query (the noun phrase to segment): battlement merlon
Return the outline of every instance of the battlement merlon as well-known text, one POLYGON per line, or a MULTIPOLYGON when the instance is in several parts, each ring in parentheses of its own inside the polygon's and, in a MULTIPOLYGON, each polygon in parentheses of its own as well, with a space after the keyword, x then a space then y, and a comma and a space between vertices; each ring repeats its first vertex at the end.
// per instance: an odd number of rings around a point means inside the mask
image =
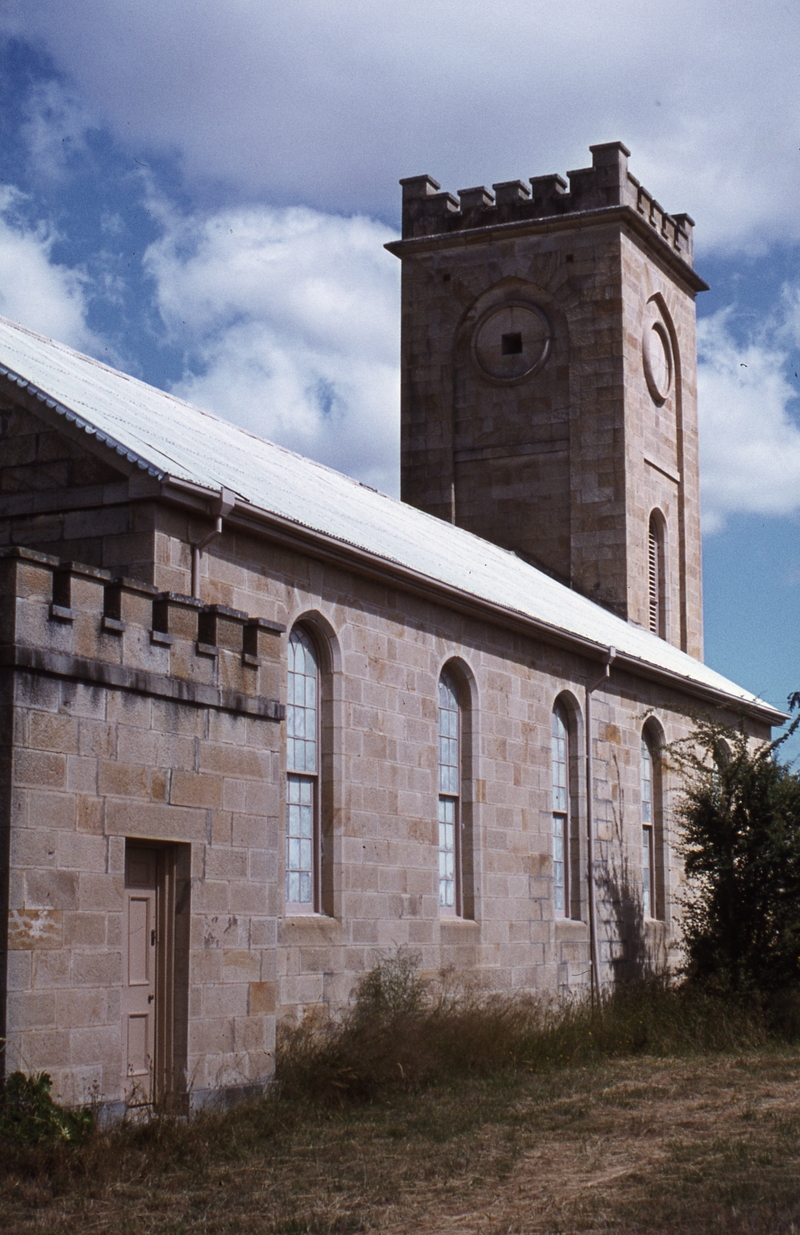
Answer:
POLYGON ((20 547, 0 547, 0 670, 19 670, 82 681, 197 706, 236 712, 278 722, 284 717, 284 708, 279 699, 283 679, 282 624, 219 604, 206 605, 197 599, 159 590, 144 582, 112 575, 107 571, 20 547))
MULTIPOLYGON (((403 241, 523 223, 567 219, 612 208, 627 207, 689 268, 693 268, 693 220, 685 213, 670 215, 628 170, 629 150, 621 141, 591 145, 592 166, 567 172, 569 184, 557 174, 529 178, 530 189, 520 180, 493 184, 493 192, 481 186, 460 190, 457 198, 450 193, 440 191, 440 184, 427 174, 402 179, 402 241, 390 243, 386 247, 400 256, 403 241)), ((691 281, 698 291, 707 286, 695 275, 691 281)))

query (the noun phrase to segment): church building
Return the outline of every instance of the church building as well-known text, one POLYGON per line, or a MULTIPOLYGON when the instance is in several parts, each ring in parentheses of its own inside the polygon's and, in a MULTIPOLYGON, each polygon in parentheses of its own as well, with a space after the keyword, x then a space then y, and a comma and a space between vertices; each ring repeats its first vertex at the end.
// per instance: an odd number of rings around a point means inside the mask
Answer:
POLYGON ((155 1101, 181 1108, 254 1091, 272 1075, 276 1024, 320 1005, 343 1008, 359 976, 398 947, 414 955, 431 981, 448 969, 486 992, 577 993, 676 963, 682 874, 671 807, 678 787, 660 752, 703 714, 734 722, 763 740, 784 715, 703 664, 694 296, 706 286, 693 269, 692 219, 667 213, 627 170, 628 151, 618 142, 593 146, 590 168, 447 193, 427 175, 403 180, 402 238, 386 246, 402 263, 402 500, 393 499, 9 321, 0 320, 0 1031, 7 1070, 49 1071, 62 1101, 99 1100, 112 1112, 155 1101))

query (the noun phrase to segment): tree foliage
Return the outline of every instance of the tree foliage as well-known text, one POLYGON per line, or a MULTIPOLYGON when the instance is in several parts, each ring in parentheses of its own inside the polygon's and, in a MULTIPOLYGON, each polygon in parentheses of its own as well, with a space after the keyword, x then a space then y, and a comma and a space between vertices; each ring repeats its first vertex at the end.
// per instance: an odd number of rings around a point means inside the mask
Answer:
POLYGON ((50 1095, 52 1080, 46 1072, 27 1076, 19 1070, 9 1075, 0 1089, 0 1145, 5 1141, 19 1144, 34 1143, 47 1139, 78 1140, 88 1135, 94 1124, 91 1112, 86 1108, 69 1110, 56 1103, 50 1095))
MULTIPOLYGON (((686 976, 691 981, 724 991, 773 993, 800 988, 800 776, 776 758, 776 750, 800 723, 799 714, 787 733, 775 742, 754 745, 744 732, 700 719, 688 738, 671 746, 669 754, 683 775, 684 791, 677 811, 682 830, 681 849, 689 887, 684 902, 683 937, 686 976)), ((789 699, 793 710, 800 705, 800 694, 789 699)))

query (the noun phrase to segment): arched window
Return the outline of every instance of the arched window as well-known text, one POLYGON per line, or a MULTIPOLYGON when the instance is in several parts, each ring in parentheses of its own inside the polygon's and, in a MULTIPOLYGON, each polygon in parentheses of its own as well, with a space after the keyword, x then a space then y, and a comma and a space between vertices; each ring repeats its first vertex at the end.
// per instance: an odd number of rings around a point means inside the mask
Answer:
POLYGON ((296 627, 290 635, 288 652, 287 731, 287 783, 285 899, 292 912, 312 912, 320 908, 320 716, 319 663, 315 646, 303 627, 296 627))
POLYGON ((665 525, 663 517, 658 511, 653 511, 650 515, 648 537, 648 585, 649 629, 662 638, 666 638, 666 592, 665 569, 665 525))
POLYGON ((643 735, 641 743, 641 809, 642 831, 642 905, 644 917, 649 918, 655 916, 655 865, 653 787, 653 761, 647 738, 643 735))
POLYGON ((662 769, 658 751, 663 742, 649 727, 642 733, 640 760, 642 850, 642 911, 645 918, 659 919, 664 917, 666 856, 664 849, 662 787, 662 769))
POLYGON ((552 816, 553 838, 553 888, 555 916, 559 918, 570 916, 570 865, 570 747, 568 721, 563 705, 557 703, 552 713, 552 816))
POLYGON ((445 671, 440 675, 438 693, 438 820, 439 842, 439 905, 441 914, 459 915, 462 911, 461 771, 461 715, 455 683, 451 675, 445 671))

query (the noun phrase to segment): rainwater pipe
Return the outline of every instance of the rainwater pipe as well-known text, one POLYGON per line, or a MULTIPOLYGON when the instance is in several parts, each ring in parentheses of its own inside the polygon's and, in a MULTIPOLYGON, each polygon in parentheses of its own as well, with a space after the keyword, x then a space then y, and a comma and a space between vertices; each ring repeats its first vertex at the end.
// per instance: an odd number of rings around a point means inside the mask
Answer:
POLYGON ((600 994, 599 959, 596 910, 594 836, 595 827, 594 812, 594 791, 592 725, 592 697, 595 690, 609 680, 612 665, 616 657, 616 648, 612 646, 607 649, 604 670, 601 676, 593 682, 585 684, 585 740, 587 823, 587 890, 592 980, 591 985, 592 1002, 599 1002, 600 994))
POLYGON ((191 596, 195 599, 200 599, 200 570, 201 552, 223 531, 223 519, 229 515, 235 504, 235 493, 222 487, 214 503, 213 512, 216 516, 215 526, 204 538, 196 542, 191 542, 191 596))

